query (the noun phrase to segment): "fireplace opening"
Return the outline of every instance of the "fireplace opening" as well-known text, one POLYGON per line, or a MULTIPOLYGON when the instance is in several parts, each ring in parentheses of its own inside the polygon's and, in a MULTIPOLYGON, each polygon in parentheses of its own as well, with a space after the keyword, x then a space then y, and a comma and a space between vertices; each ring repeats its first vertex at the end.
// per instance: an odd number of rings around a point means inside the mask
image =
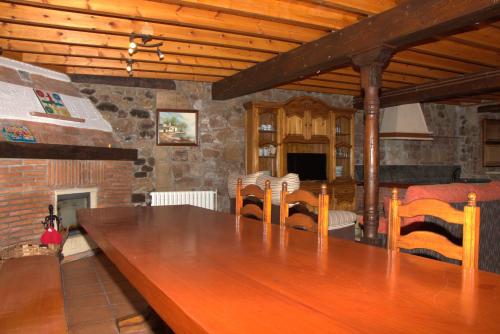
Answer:
POLYGON ((300 180, 327 180, 327 167, 326 154, 322 153, 287 153, 287 169, 288 173, 295 173, 299 175, 300 180))
POLYGON ((70 229, 70 235, 74 234, 78 231, 81 233, 85 233, 84 230, 79 227, 76 216, 76 210, 83 208, 90 208, 90 192, 84 192, 80 193, 61 194, 57 195, 57 212, 59 217, 62 218, 62 226, 70 229))
POLYGON ((69 228, 69 236, 63 248, 63 255, 66 256, 88 253, 93 251, 97 246, 88 236, 83 228, 78 225, 76 213, 78 209, 89 208, 93 208, 97 207, 97 188, 73 188, 71 189, 56 190, 54 194, 54 200, 56 209, 56 213, 62 220, 62 226, 69 228))

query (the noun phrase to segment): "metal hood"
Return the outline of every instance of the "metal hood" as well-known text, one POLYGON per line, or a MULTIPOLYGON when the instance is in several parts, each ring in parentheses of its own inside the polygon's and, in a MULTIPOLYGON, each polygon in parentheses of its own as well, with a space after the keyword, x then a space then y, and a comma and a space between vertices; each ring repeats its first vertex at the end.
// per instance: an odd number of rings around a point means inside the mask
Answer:
POLYGON ((380 131, 380 139, 386 139, 413 140, 433 140, 432 133, 428 130, 421 106, 418 102, 413 104, 407 104, 383 109, 380 131))

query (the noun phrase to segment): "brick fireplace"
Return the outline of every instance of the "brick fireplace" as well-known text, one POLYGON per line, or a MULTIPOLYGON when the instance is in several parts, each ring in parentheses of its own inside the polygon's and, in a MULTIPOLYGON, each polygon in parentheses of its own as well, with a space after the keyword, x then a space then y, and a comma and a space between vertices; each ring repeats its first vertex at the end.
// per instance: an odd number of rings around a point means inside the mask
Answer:
POLYGON ((67 75, 0 57, 0 95, 2 99, 0 106, 0 248, 22 241, 38 242, 43 230, 41 222, 48 214, 48 207, 50 203, 57 208, 57 193, 77 193, 84 189, 93 189, 95 196, 93 200, 94 207, 125 206, 132 205, 132 189, 134 170, 134 162, 137 158, 137 150, 122 148, 121 142, 115 135, 111 126, 102 116, 89 100, 82 96, 67 75), (18 139, 18 133, 30 132, 29 140, 18 139), (53 108, 64 108, 64 112, 55 112, 53 108))
POLYGON ((43 231, 41 222, 48 213, 47 206, 52 203, 55 207, 55 193, 59 190, 66 190, 84 188, 97 188, 96 207, 123 206, 131 205, 133 169, 133 162, 129 161, 56 160, 46 159, 0 159, 0 248, 21 241, 38 239, 43 231))

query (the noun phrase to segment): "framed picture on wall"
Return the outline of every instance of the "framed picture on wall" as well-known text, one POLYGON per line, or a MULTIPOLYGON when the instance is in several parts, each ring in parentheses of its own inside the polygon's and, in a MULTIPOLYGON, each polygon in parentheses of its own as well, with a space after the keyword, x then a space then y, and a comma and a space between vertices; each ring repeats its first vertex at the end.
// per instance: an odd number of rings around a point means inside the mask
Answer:
POLYGON ((157 112, 157 145, 167 145, 190 146, 198 146, 198 111, 196 110, 159 109, 157 112))

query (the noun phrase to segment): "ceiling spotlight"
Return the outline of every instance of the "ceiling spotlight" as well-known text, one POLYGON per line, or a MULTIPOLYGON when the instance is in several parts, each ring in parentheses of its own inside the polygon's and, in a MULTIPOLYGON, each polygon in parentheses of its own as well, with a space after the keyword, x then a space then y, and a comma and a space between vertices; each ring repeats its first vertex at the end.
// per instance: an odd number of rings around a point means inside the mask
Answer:
POLYGON ((133 71, 129 71, 128 74, 130 77, 133 76, 133 71))
POLYGON ((136 49, 130 48, 128 50, 129 55, 133 55, 135 53, 136 49))
POLYGON ((128 59, 127 62, 126 69, 128 73, 129 71, 129 75, 131 75, 133 68, 132 69, 133 61, 134 60, 128 59))
POLYGON ((160 60, 163 60, 164 59, 164 55, 160 49, 161 48, 157 47, 157 54, 160 60))
POLYGON ((137 47, 137 43, 132 40, 131 42, 130 40, 129 47, 131 49, 136 49, 137 47))

